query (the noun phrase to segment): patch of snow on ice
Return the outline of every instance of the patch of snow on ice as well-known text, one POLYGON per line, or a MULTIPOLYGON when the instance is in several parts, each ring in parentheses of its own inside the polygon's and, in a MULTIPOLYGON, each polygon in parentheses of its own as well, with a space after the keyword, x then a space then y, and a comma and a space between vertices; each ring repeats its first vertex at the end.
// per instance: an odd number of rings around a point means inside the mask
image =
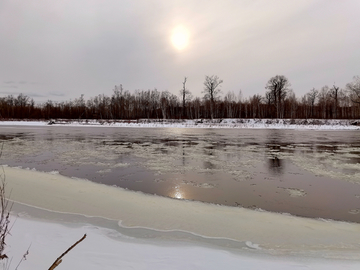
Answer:
POLYGON ((248 247, 254 249, 258 249, 259 250, 262 248, 257 244, 255 244, 250 241, 247 241, 245 242, 248 247))

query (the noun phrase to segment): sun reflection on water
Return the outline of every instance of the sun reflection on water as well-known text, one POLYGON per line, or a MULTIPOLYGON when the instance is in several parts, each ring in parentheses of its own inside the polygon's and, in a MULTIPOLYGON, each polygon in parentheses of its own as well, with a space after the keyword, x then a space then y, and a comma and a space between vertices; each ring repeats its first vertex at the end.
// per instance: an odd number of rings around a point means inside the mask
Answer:
POLYGON ((175 186, 175 190, 173 194, 173 197, 177 199, 183 199, 183 196, 182 191, 181 191, 179 186, 175 186))

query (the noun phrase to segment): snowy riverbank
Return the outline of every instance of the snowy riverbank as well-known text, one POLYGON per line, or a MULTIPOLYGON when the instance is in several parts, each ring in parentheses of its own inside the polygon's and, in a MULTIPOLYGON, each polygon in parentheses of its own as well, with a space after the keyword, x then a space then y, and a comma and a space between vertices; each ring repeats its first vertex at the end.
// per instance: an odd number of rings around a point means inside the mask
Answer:
POLYGON ((195 244, 174 242, 157 242, 132 238, 122 235, 116 231, 91 225, 80 225, 75 227, 24 218, 17 218, 8 242, 8 256, 13 259, 10 269, 14 269, 30 245, 29 253, 26 260, 22 262, 19 268, 23 270, 32 269, 47 269, 55 260, 62 253, 86 232, 87 238, 67 254, 57 269, 81 269, 94 270, 103 269, 107 270, 128 269, 148 269, 165 270, 186 269, 190 270, 247 269, 267 269, 271 270, 292 269, 312 269, 316 270, 327 269, 359 269, 360 263, 355 261, 340 260, 317 258, 275 256, 263 254, 252 254, 248 252, 236 253, 221 249, 210 248, 195 244))
POLYGON ((35 171, 4 167, 7 181, 7 190, 11 190, 11 198, 17 203, 13 213, 17 218, 11 234, 8 238, 8 254, 16 263, 31 243, 28 261, 22 262, 21 269, 37 269, 47 267, 65 250, 85 233, 89 236, 64 258, 63 269, 215 269, 223 268, 230 269, 359 269, 360 224, 303 218, 282 214, 250 210, 238 207, 229 207, 160 197, 98 184, 84 180, 68 178, 57 174, 43 173, 35 171), (104 220, 112 221, 112 228, 82 221, 76 221, 72 216, 99 217, 104 220), (49 209, 48 214, 40 213, 37 217, 28 209, 35 209, 49 209), (142 237, 137 237, 139 230, 143 230, 142 237), (127 229, 132 235, 121 232, 127 229), (213 243, 220 240, 221 245, 213 243))
POLYGON ((150 128, 159 127, 184 128, 244 128, 267 129, 304 129, 327 130, 360 130, 360 120, 335 120, 313 119, 216 119, 212 120, 208 119, 183 120, 171 119, 166 120, 158 119, 121 120, 120 120, 61 120, 39 121, 0 121, 0 125, 19 125, 42 126, 50 125, 73 126, 99 126, 122 127, 146 127, 150 128))

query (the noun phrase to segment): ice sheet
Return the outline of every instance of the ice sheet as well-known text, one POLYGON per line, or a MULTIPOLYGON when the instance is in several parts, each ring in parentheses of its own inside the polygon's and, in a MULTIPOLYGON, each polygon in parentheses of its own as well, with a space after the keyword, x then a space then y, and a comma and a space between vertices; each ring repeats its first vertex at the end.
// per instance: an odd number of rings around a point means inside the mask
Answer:
POLYGON ((349 259, 360 259, 360 224, 309 219, 274 213, 255 211, 241 208, 207 204, 198 202, 179 200, 145 194, 99 184, 83 180, 67 178, 57 174, 50 174, 16 168, 5 167, 5 172, 7 183, 7 190, 11 192, 11 199, 26 204, 55 211, 102 217, 119 221, 120 226, 150 228, 161 231, 185 231, 206 237, 230 239, 243 242, 249 241, 263 250, 273 254, 299 254, 309 256, 349 259))

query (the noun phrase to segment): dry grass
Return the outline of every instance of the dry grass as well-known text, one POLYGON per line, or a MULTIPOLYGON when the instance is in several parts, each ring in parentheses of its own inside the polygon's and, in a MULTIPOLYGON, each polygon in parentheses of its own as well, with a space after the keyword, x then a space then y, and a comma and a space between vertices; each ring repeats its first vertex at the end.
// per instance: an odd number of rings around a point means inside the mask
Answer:
MULTIPOLYGON (((9 204, 9 200, 6 198, 5 193, 6 182, 5 173, 3 167, 1 167, 2 171, 0 174, 0 205, 1 209, 0 210, 0 260, 3 260, 8 258, 8 257, 5 252, 6 242, 6 238, 10 233, 10 213, 12 205, 13 204, 9 204)), ((1 146, 0 158, 2 151, 2 147, 1 146)))
MULTIPOLYGON (((6 238, 10 233, 11 228, 10 223, 10 213, 12 208, 12 204, 6 196, 5 192, 6 188, 6 178, 4 168, 0 165, 1 169, 0 170, 0 261, 2 262, 3 268, 7 270, 10 269, 11 262, 5 252, 6 244, 6 238)), ((70 247, 59 257, 55 261, 50 267, 49 270, 53 270, 62 262, 62 258, 72 249, 86 238, 86 233, 84 236, 74 244, 70 247)), ((29 247, 22 257, 15 269, 17 270, 21 263, 26 260, 30 247, 29 247)), ((2 155, 3 144, 0 150, 0 158, 2 155)))

